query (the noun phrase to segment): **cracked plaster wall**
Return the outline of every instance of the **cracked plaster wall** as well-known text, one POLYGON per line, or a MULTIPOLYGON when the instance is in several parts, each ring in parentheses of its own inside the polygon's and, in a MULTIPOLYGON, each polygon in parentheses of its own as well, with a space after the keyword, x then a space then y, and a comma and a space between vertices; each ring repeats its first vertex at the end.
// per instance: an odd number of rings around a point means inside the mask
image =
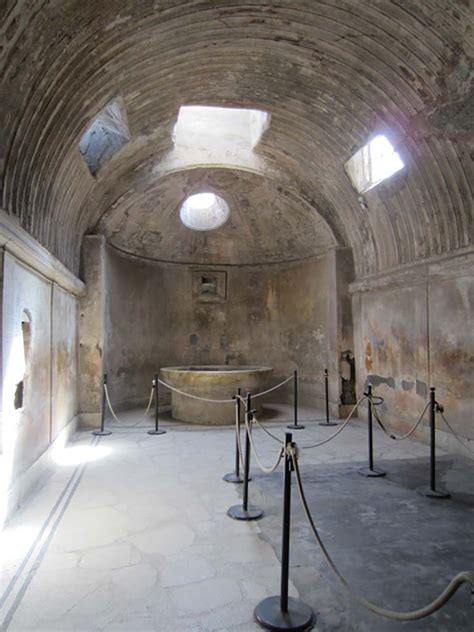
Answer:
MULTIPOLYGON (((324 395, 322 374, 327 366, 331 374, 330 391, 333 412, 337 413, 340 389, 338 358, 343 345, 350 344, 350 330, 344 325, 345 337, 342 336, 340 306, 337 298, 336 259, 342 259, 348 254, 332 252, 321 258, 291 264, 260 266, 190 266, 161 264, 130 257, 107 248, 107 322, 106 361, 111 395, 118 407, 145 403, 154 372, 161 366, 201 364, 256 364, 273 366, 275 383, 298 369, 302 403, 320 403, 324 395), (192 275, 194 270, 224 270, 227 276, 227 299, 221 303, 206 303, 195 300, 192 293, 192 275)), ((292 389, 288 388, 277 394, 277 398, 290 401, 292 389)), ((340 281, 340 292, 347 291, 347 286, 340 281)))
MULTIPOLYGON (((435 387, 437 400, 444 405, 448 421, 462 437, 474 438, 474 277, 472 273, 472 260, 469 259, 454 272, 440 266, 436 274, 420 271, 416 280, 398 279, 398 285, 393 285, 397 275, 385 280, 387 286, 353 294, 353 303, 358 385, 359 394, 371 382, 375 392, 386 400, 380 408, 381 417, 399 432, 409 430, 420 414, 428 397, 430 385, 435 387)), ((448 442, 449 448, 467 454, 452 438, 438 415, 438 427, 446 433, 439 437, 440 442, 448 442)), ((428 415, 417 436, 427 439, 428 415)))
POLYGON ((2 322, 2 414, 0 455, 0 523, 14 509, 18 506, 46 473, 50 464, 51 455, 48 451, 64 430, 74 426, 78 408, 76 389, 78 376, 77 367, 77 300, 73 295, 20 261, 10 254, 2 252, 3 263, 2 322), (24 365, 24 348, 21 324, 24 311, 29 315, 31 329, 29 351, 24 365), (20 381, 24 382, 22 407, 15 407, 15 392, 20 381))

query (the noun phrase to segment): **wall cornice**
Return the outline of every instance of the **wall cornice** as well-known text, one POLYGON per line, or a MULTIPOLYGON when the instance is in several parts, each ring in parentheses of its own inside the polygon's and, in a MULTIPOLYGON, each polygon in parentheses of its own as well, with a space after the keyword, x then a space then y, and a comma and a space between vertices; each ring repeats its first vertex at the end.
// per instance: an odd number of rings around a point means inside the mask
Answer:
POLYGON ((404 266, 355 280, 350 286, 350 293, 363 293, 387 288, 411 286, 429 283, 435 281, 441 281, 464 276, 474 276, 474 248, 470 247, 447 255, 416 263, 411 263, 404 266))
POLYGON ((71 272, 55 257, 25 230, 10 216, 0 208, 0 247, 24 265, 73 294, 79 296, 85 293, 85 284, 71 272))

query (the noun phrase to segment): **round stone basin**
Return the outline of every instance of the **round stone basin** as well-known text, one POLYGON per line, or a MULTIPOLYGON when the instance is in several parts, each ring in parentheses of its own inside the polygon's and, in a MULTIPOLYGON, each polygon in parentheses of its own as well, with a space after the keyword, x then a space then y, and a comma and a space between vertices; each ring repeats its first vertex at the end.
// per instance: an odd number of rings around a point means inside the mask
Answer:
MULTIPOLYGON (((249 392, 253 394, 264 391, 270 380, 273 372, 271 367, 255 366, 238 366, 202 365, 196 366, 166 367, 160 370, 161 379, 173 387, 196 396, 214 400, 231 399, 239 386, 243 396, 249 392)), ((188 397, 172 391, 171 397, 172 415, 174 419, 191 423, 211 425, 230 424, 235 423, 235 402, 219 403, 205 402, 188 397)), ((252 407, 261 410, 261 402, 258 398, 252 407)))

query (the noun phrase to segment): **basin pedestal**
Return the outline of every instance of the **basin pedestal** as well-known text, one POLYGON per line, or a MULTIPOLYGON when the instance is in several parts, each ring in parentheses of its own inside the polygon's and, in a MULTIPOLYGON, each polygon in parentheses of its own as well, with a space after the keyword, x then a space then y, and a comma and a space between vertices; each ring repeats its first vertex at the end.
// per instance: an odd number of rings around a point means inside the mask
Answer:
MULTIPOLYGON (((160 378, 172 387, 193 395, 213 400, 231 399, 239 386, 243 396, 248 392, 254 394, 265 390, 271 378, 273 369, 269 367, 247 366, 242 367, 222 366, 190 366, 188 367, 167 367, 160 370, 160 378)), ((219 403, 206 402, 185 396, 172 391, 171 396, 172 417, 177 420, 192 423, 210 425, 235 424, 235 402, 219 403)), ((256 399, 254 408, 261 411, 261 401, 256 399)))

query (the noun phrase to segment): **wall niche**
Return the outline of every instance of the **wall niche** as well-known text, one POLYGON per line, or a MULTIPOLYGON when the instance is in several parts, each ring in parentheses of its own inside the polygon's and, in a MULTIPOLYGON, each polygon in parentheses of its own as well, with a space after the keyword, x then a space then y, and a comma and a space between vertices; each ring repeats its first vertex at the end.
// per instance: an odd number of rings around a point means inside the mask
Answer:
POLYGON ((227 297, 227 273, 224 271, 208 270, 192 270, 192 290, 193 300, 199 302, 208 302, 224 303, 227 297))

